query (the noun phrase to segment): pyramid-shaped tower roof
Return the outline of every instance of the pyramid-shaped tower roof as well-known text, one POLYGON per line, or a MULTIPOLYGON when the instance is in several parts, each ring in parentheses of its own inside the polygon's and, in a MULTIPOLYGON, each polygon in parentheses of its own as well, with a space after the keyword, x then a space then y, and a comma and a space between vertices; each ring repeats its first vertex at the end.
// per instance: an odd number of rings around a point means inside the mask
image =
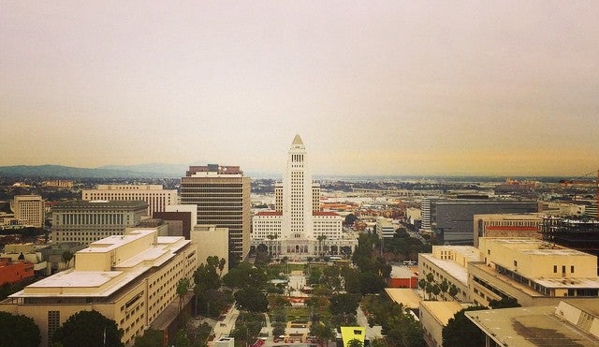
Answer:
POLYGON ((303 142, 299 134, 296 134, 296 135, 292 143, 292 145, 303 145, 303 142))

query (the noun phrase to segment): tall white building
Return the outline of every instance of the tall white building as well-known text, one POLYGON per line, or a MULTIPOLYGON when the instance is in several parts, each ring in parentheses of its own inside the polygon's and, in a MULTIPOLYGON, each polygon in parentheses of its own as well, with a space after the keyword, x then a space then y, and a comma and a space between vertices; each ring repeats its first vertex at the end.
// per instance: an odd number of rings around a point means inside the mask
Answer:
POLYGON ((147 211, 147 215, 151 216, 153 212, 162 212, 166 211, 166 206, 178 204, 178 197, 176 189, 164 189, 162 185, 99 185, 94 189, 82 190, 82 200, 88 201, 101 200, 111 201, 128 200, 139 200, 148 203, 147 211))
POLYGON ((269 252, 274 255, 284 255, 298 257, 327 254, 334 255, 341 253, 341 248, 349 247, 353 250, 355 246, 355 238, 344 238, 342 231, 343 218, 335 212, 321 212, 319 206, 320 186, 313 182, 307 158, 306 148, 300 136, 296 135, 289 150, 286 170, 282 184, 275 185, 275 211, 260 212, 253 217, 253 244, 256 248, 262 245, 267 247, 269 252))

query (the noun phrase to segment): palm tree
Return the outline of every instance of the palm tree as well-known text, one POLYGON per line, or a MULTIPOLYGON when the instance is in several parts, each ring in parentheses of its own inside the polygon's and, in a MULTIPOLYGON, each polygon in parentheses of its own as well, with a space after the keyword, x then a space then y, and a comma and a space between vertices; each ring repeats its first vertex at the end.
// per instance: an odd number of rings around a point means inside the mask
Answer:
POLYGON ((445 295, 449 289, 449 283, 445 278, 439 285, 440 290, 443 295, 444 300, 445 299, 445 295))
POLYGON ((65 263, 67 269, 68 267, 69 269, 70 262, 73 257, 74 257, 73 253, 68 250, 67 250, 62 253, 62 258, 65 263))
POLYGON ((327 239, 326 235, 319 235, 317 238, 319 245, 319 250, 321 254, 321 258, 322 256, 323 258, 324 254, 322 246, 322 242, 327 239))
POLYGON ((181 312, 183 299, 188 292, 190 284, 189 278, 183 278, 177 283, 176 294, 178 295, 179 299, 179 313, 181 312))

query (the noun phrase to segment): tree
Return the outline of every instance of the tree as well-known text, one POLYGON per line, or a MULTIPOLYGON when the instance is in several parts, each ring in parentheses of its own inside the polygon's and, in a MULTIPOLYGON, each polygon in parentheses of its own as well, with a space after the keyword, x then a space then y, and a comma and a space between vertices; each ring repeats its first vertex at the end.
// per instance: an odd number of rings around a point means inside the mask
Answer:
POLYGON ((358 221, 358 218, 353 214, 351 213, 347 215, 344 220, 344 224, 347 226, 350 226, 354 224, 357 219, 358 221))
POLYGON ((456 313, 453 318, 449 319, 448 324, 442 329, 443 347, 477 347, 485 345, 485 334, 473 323, 464 315, 466 311, 484 310, 485 308, 481 306, 474 306, 462 310, 456 313), (467 335, 467 339, 463 338, 467 335))
POLYGON ((235 306, 240 310, 248 311, 253 312, 266 312, 268 309, 268 301, 265 294, 259 289, 254 287, 246 287, 239 290, 234 294, 236 301, 235 306))
POLYGON ((449 283, 445 278, 439 285, 440 290, 443 294, 444 299, 445 298, 445 294, 448 292, 449 288, 449 283))
POLYGON ((67 268, 68 268, 71 260, 74 256, 73 253, 67 250, 62 253, 62 258, 65 263, 67 268))
POLYGON ((376 274, 371 272, 361 272, 359 276, 360 278, 360 288, 363 295, 380 293, 386 286, 385 280, 376 274))
POLYGON ((326 240, 327 238, 327 236, 325 235, 318 235, 317 238, 319 246, 319 250, 321 257, 324 256, 324 252, 322 246, 322 242, 326 240))
POLYGON ((194 290, 197 294, 201 294, 205 291, 213 289, 217 289, 221 287, 221 282, 220 277, 216 270, 216 267, 207 263, 201 263, 194 273, 194 284, 195 282, 194 290))
POLYGON ((420 278, 422 279, 419 279, 418 283, 418 287, 422 290, 424 291, 426 287, 427 282, 426 281, 424 278, 420 278))
POLYGON ((185 329, 179 329, 176 334, 173 342, 174 346, 181 347, 190 347, 193 345, 192 344, 189 338, 185 329))
POLYGON ((432 295, 434 285, 433 284, 429 282, 428 284, 427 282, 425 289, 424 287, 424 291, 428 294, 428 298, 430 301, 431 297, 431 293, 432 295))
POLYGON ((494 309, 502 308, 506 308, 521 307, 521 306, 515 298, 510 298, 504 297, 500 300, 493 300, 489 301, 489 306, 494 309))
POLYGON ((41 337, 39 328, 32 319, 23 315, 16 315, 6 312, 0 312, 0 339, 2 346, 11 347, 38 347, 41 341, 41 337))
POLYGON ((97 311, 94 310, 90 311, 81 311, 69 317, 62 326, 55 331, 52 341, 59 344, 63 347, 78 347, 82 346, 91 347, 123 347, 124 345, 121 341, 123 334, 123 330, 118 328, 115 321, 107 318, 97 311))
POLYGON ((347 346, 350 347, 363 347, 364 344, 360 340, 356 339, 349 340, 347 346))
POLYGON ((135 338, 135 342, 133 347, 162 347, 163 336, 161 332, 157 330, 153 329, 149 329, 145 331, 143 336, 139 336, 135 338))
POLYGON ((440 287, 436 282, 432 287, 432 292, 435 297, 435 300, 437 300, 437 296, 439 295, 441 291, 440 287))
POLYGON ((285 334, 285 330, 286 324, 282 322, 274 322, 271 324, 272 328, 272 335, 275 337, 277 337, 285 334))
POLYGON ((179 298, 179 312, 181 312, 183 300, 186 294, 189 292, 190 282, 188 278, 183 278, 179 280, 179 281, 176 288, 176 293, 179 298))
POLYGON ((336 335, 334 330, 332 326, 321 322, 313 324, 312 324, 310 328, 310 335, 315 337, 320 340, 322 346, 324 341, 327 341, 326 345, 328 345, 328 341, 334 337, 336 335))
POLYGON ((222 273, 224 270, 226 264, 226 260, 223 258, 222 257, 219 261, 218 265, 219 273, 219 277, 222 277, 222 273))
POLYGON ((458 294, 459 290, 458 290, 457 286, 454 285, 456 284, 451 284, 451 285, 449 289, 449 295, 454 298, 458 294))
POLYGON ((339 314, 357 314, 357 309, 359 305, 360 299, 359 295, 345 293, 347 294, 337 294, 330 297, 329 311, 334 315, 339 314))
POLYGON ((266 271, 262 268, 254 266, 251 263, 243 262, 236 267, 230 270, 222 279, 224 284, 231 288, 239 288, 252 287, 260 289, 265 288, 267 281, 266 271))

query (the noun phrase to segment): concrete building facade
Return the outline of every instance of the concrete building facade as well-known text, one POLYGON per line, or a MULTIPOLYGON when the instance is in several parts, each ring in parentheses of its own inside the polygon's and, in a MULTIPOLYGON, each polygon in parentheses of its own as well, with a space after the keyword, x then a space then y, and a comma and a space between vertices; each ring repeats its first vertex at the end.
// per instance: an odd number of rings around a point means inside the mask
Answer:
POLYGON ((45 202, 40 195, 16 195, 12 201, 11 199, 10 207, 14 214, 14 219, 18 221, 18 224, 25 225, 30 225, 37 228, 41 228, 44 226, 45 216, 45 202))
POLYGON ((468 245, 473 245, 474 233, 474 214, 515 214, 538 213, 538 205, 536 201, 530 201, 482 198, 478 199, 455 199, 425 198, 422 203, 422 226, 423 230, 433 232, 437 241, 445 244, 468 245))
POLYGON ((110 201, 118 201, 122 200, 133 201, 145 201, 148 205, 146 215, 151 216, 153 212, 161 212, 166 211, 166 207, 170 205, 174 205, 178 203, 178 195, 176 189, 164 189, 162 185, 97 185, 96 189, 86 189, 82 190, 82 200, 89 201, 101 200, 110 201))
POLYGON ((431 254, 421 253, 418 256, 419 280, 427 280, 428 274, 432 274, 434 283, 439 284, 446 280, 450 287, 454 285, 457 290, 457 294, 453 297, 447 293, 442 294, 442 298, 446 300, 454 300, 462 302, 471 302, 470 297, 468 279, 468 264, 472 262, 480 262, 482 258, 479 250, 472 246, 433 246, 431 254))
POLYGON ((147 203, 140 201, 85 201, 73 201, 63 202, 52 207, 52 239, 55 243, 68 242, 76 242, 86 245, 112 235, 122 235, 127 227, 133 227, 138 225, 147 212, 147 203))
POLYGON ((381 238, 393 238, 396 230, 399 226, 396 224, 391 223, 391 222, 388 218, 382 217, 377 217, 376 220, 376 232, 380 239, 381 238))
MULTIPOLYGON (((220 228, 215 225, 195 225, 191 233, 191 241, 197 252, 198 264, 205 263, 208 257, 215 256, 219 259, 227 259, 229 252, 229 232, 227 228, 220 228)), ((226 274, 228 271, 228 266, 225 266, 222 275, 226 274)))
POLYGON ((34 264, 31 263, 25 260, 20 260, 14 261, 10 258, 0 257, 0 286, 7 284, 11 284, 19 282, 25 279, 32 278, 34 275, 34 264))
POLYGON ((473 302, 481 305, 488 306, 491 300, 500 300, 504 298, 514 298, 523 306, 535 306, 554 305, 564 298, 599 298, 599 278, 597 274, 597 257, 583 252, 558 246, 532 238, 481 238, 479 249, 485 261, 468 263, 468 270, 470 295, 473 302))
POLYGON ((197 216, 196 225, 214 225, 219 228, 227 228, 229 232, 229 249, 228 264, 233 264, 246 258, 249 254, 251 223, 251 177, 245 176, 238 166, 222 166, 214 164, 204 166, 191 166, 181 181, 180 195, 181 205, 197 205, 197 216))
POLYGON ((143 335, 144 331, 156 320, 170 303, 177 299, 176 288, 180 280, 184 278, 191 279, 197 263, 196 252, 189 242, 182 237, 158 237, 155 230, 136 230, 126 235, 116 235, 91 243, 89 247, 80 251, 75 254, 75 268, 60 272, 30 285, 0 303, 0 310, 31 317, 40 328, 42 339, 41 346, 49 346, 53 333, 72 315, 83 310, 95 310, 115 321, 118 327, 124 331, 122 342, 127 346, 132 346, 136 337, 143 335))
POLYGON ((558 346, 594 347, 599 345, 599 302, 595 299, 570 300, 566 299, 556 305, 535 307, 524 307, 497 309, 465 312, 466 317, 472 321, 486 336, 485 346, 508 347, 516 346, 521 347, 558 346))
POLYGON ((540 226, 542 219, 538 214, 476 214, 474 217, 474 246, 478 248, 478 241, 480 237, 528 237, 541 239, 540 226))

